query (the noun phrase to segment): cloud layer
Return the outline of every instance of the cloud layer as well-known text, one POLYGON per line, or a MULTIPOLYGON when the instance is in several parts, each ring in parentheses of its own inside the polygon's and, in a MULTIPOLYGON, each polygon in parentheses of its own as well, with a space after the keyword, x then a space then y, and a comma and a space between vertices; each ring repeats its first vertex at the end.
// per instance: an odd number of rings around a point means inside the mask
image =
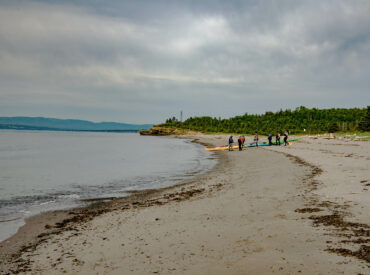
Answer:
POLYGON ((370 16, 370 1, 295 1, 186 1, 109 1, 108 6, 92 0, 89 5, 76 1, 10 1, 0 2, 0 115, 36 115, 143 123, 148 122, 159 123, 183 110, 185 116, 204 115, 227 117, 247 112, 256 113, 283 108, 294 108, 301 105, 313 107, 361 107, 369 105, 370 69, 370 16))

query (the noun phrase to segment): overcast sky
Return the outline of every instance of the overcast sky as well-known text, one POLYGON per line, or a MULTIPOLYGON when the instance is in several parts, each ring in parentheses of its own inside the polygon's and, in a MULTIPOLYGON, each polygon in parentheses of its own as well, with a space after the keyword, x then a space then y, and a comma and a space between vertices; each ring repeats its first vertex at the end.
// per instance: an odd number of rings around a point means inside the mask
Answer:
POLYGON ((206 115, 225 118, 246 113, 260 113, 301 106, 325 108, 334 107, 364 107, 370 104, 370 0, 268 1, 226 1, 222 0, 164 1, 159 0, 115 1, 8 1, 0 0, 0 116, 40 116, 134 123, 159 123, 183 111, 184 117, 206 115))

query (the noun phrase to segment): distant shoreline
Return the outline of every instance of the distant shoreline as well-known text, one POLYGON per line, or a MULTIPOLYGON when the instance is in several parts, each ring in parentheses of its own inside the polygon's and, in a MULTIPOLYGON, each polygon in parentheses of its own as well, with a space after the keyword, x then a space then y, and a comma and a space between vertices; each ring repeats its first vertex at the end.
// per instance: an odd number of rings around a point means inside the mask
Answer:
POLYGON ((133 124, 113 122, 94 122, 85 120, 73 119, 64 119, 41 117, 0 117, 0 129, 30 130, 35 130, 64 131, 77 131, 100 132, 129 132, 152 128, 153 124, 133 124))
POLYGON ((133 133, 137 133, 141 130, 88 130, 68 129, 53 128, 43 127, 37 127, 21 125, 0 125, 0 130, 18 130, 37 131, 56 131, 75 132, 107 132, 126 133, 128 132, 133 133))

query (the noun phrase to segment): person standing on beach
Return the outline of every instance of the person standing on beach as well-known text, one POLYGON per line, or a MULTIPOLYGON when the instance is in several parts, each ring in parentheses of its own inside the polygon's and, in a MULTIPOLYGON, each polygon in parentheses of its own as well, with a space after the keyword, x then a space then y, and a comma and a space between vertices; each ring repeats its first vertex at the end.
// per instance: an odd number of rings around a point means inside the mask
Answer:
POLYGON ((242 146, 244 149, 245 140, 245 136, 243 134, 242 139, 242 146))
POLYGON ((273 145, 272 144, 272 138, 273 136, 270 132, 268 136, 269 146, 273 145))
POLYGON ((234 141, 233 140, 233 136, 230 136, 229 139, 229 151, 230 151, 234 150, 232 148, 234 141))
POLYGON ((241 135, 238 139, 238 140, 239 151, 243 151, 242 150, 243 139, 241 135))
POLYGON ((276 145, 279 145, 280 147, 280 132, 277 132, 276 137, 276 145))
POLYGON ((257 148, 258 146, 258 141, 259 139, 257 131, 255 134, 254 141, 256 145, 257 148))
POLYGON ((289 133, 287 129, 284 134, 284 146, 288 145, 288 141, 287 143, 288 137, 288 135, 289 133))

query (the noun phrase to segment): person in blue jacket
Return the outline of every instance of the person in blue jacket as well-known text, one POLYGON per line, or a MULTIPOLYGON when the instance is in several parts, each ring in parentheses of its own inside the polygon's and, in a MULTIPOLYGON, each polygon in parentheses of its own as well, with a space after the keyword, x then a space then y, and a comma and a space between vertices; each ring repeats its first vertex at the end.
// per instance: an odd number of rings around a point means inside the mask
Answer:
POLYGON ((270 147, 272 144, 272 139, 273 137, 272 133, 269 133, 268 137, 269 145, 270 147))
POLYGON ((233 136, 230 136, 229 139, 229 151, 230 151, 234 150, 232 148, 234 141, 233 140, 233 136))

